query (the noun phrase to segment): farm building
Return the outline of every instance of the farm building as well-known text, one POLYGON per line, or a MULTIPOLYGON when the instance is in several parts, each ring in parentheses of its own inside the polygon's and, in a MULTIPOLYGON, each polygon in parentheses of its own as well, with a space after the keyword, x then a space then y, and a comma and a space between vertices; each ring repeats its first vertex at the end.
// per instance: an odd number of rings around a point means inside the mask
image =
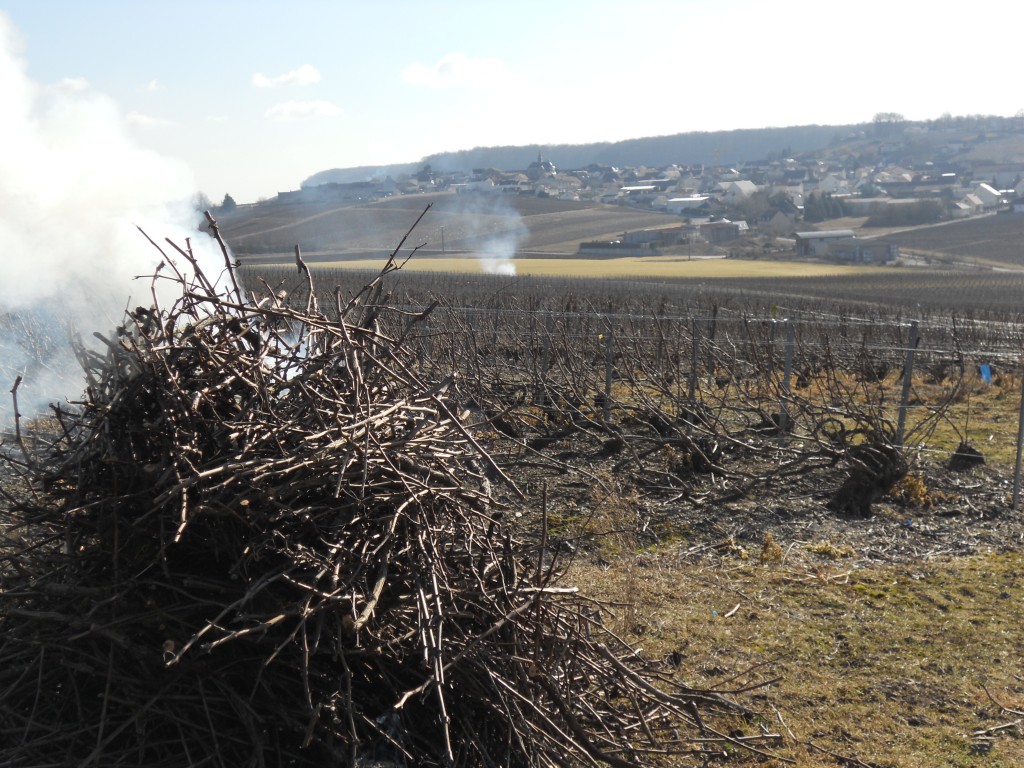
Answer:
POLYGON ((899 255, 899 248, 897 244, 876 239, 855 239, 848 241, 842 241, 831 244, 828 248, 826 256, 829 260, 841 263, 858 264, 885 264, 895 261, 899 255))
POLYGON ((883 264, 891 262, 899 257, 899 249, 897 244, 878 239, 858 239, 852 230, 835 230, 831 231, 795 233, 797 256, 822 258, 842 263, 883 264))
POLYGON ((720 193, 721 199, 731 205, 735 205, 754 194, 758 189, 757 185, 748 180, 739 180, 721 183, 717 186, 720 193))
POLYGON ((622 239, 623 244, 633 247, 647 245, 673 245, 679 243, 683 233, 684 227, 679 225, 625 232, 622 239))
POLYGON ((797 257, 822 256, 828 255, 830 245, 852 240, 856 237, 853 230, 845 229, 843 230, 832 230, 812 232, 799 232, 795 234, 797 257))
POLYGON ((706 206, 709 200, 709 196, 693 195, 695 196, 671 198, 667 202, 667 212, 674 214, 681 214, 686 211, 696 210, 706 206))
POLYGON ((974 187, 973 194, 980 198, 984 206, 984 210, 993 210, 1003 203, 1004 199, 1000 191, 985 183, 979 183, 974 187))
POLYGON ((636 204, 649 203, 658 193, 658 188, 652 184, 644 184, 640 185, 627 185, 620 188, 621 196, 625 197, 627 202, 631 204, 636 204))
POLYGON ((699 230, 704 239, 709 243, 714 244, 719 244, 732 241, 741 237, 746 230, 747 226, 745 221, 736 222, 721 220, 700 225, 699 230))

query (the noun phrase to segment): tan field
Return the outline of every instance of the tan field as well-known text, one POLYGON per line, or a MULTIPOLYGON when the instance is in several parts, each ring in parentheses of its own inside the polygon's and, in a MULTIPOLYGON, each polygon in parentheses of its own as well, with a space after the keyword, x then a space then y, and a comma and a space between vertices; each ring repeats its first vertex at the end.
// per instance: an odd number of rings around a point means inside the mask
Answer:
MULTIPOLYGON (((655 257, 626 257, 615 259, 571 258, 528 258, 479 260, 470 258, 413 258, 404 266, 405 270, 418 271, 511 274, 514 266, 514 274, 542 276, 580 276, 600 278, 635 277, 692 278, 704 279, 719 278, 782 277, 806 276, 811 277, 861 275, 883 271, 893 272, 879 267, 860 267, 783 261, 723 259, 688 259, 674 256, 655 257)), ((378 269, 384 265, 384 258, 340 261, 317 261, 316 268, 378 269)))

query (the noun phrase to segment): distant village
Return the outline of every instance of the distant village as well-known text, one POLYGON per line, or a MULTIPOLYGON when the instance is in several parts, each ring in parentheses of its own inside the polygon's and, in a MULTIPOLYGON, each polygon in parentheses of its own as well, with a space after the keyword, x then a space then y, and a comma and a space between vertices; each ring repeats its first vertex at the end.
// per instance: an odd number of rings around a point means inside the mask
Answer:
POLYGON ((829 226, 830 221, 852 217, 883 231, 999 212, 1024 212, 1024 163, 971 160, 976 146, 1017 140, 1024 148, 1024 127, 999 119, 992 125, 971 126, 970 132, 942 122, 877 124, 816 156, 779 157, 736 165, 672 164, 656 168, 593 164, 577 169, 561 169, 541 153, 522 170, 481 168, 468 172, 442 173, 425 165, 415 174, 351 183, 327 183, 278 194, 276 202, 359 202, 392 196, 444 191, 460 194, 530 196, 622 206, 664 213, 675 220, 662 227, 625 233, 619 241, 582 243, 579 252, 605 256, 654 254, 700 243, 728 250, 730 245, 755 238, 765 254, 778 250, 803 258, 849 263, 889 264, 899 258, 899 248, 883 238, 859 236, 853 229, 829 226))

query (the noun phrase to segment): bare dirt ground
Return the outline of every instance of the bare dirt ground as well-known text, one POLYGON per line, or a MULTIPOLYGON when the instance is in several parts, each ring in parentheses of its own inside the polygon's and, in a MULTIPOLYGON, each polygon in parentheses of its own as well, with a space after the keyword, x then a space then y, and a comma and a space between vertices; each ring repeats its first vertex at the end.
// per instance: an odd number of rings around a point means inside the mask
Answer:
MULTIPOLYGON (((873 518, 861 519, 840 515, 825 507, 825 493, 808 488, 804 495, 738 501, 727 504, 717 510, 727 520, 735 538, 749 548, 759 550, 767 533, 771 532, 777 541, 812 546, 829 544, 852 550, 848 557, 862 563, 900 563, 1019 549, 1024 542, 1024 524, 1008 503, 1009 482, 992 470, 974 470, 961 476, 941 471, 931 471, 926 467, 923 472, 931 500, 926 506, 906 502, 894 493, 877 504, 873 518)), ((712 519, 709 515, 703 518, 706 524, 712 519)))
POLYGON ((899 244, 902 251, 922 253, 960 264, 975 263, 986 266, 1020 269, 1024 264, 1019 245, 1024 234, 1024 216, 1012 213, 1001 213, 897 232, 890 235, 889 239, 899 244))
MULTIPOLYGON (((547 484, 548 517, 561 523, 567 537, 609 524, 593 519, 604 514, 599 507, 617 503, 628 509, 628 524, 635 525, 638 540, 646 546, 666 545, 689 554, 713 553, 724 547, 742 547, 751 552, 759 552, 768 533, 777 541, 809 547, 831 545, 844 551, 844 557, 866 564, 899 563, 1024 549, 1024 514, 1012 509, 1013 467, 983 465, 960 471, 950 471, 948 462, 922 461, 912 467, 907 487, 897 487, 874 505, 872 517, 862 518, 835 512, 827 504, 849 471, 843 467, 821 464, 801 474, 758 481, 750 478, 769 477, 773 470, 770 458, 752 456, 725 458, 722 466, 734 476, 694 475, 677 482, 654 481, 633 469, 628 455, 606 456, 601 446, 567 445, 544 452, 552 458, 536 457, 511 473, 527 494, 526 512, 534 522, 541 512, 541 489, 547 484)), ((580 546, 590 546, 584 534, 580 546)))

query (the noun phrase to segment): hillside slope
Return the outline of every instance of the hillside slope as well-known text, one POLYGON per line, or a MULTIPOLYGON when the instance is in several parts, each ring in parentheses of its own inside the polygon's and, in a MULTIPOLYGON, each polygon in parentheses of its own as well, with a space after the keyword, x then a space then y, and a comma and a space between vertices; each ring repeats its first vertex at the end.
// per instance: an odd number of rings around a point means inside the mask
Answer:
POLYGON ((1021 244, 1024 240, 1024 214, 1005 213, 992 216, 979 217, 928 227, 921 227, 887 235, 887 239, 897 243, 903 253, 918 254, 953 264, 976 264, 1001 268, 1024 269, 1024 254, 1021 249, 1021 244))
POLYGON ((415 231, 411 243, 440 251, 505 250, 574 253, 582 240, 616 238, 630 230, 679 224, 681 219, 667 214, 592 203, 528 197, 502 197, 442 193, 388 198, 380 201, 351 204, 325 203, 280 204, 271 203, 242 207, 219 216, 221 233, 237 254, 287 253, 297 245, 305 252, 340 254, 392 250, 429 204, 430 210, 415 231))
POLYGON ((302 182, 303 187, 329 183, 345 183, 412 172, 427 163, 440 172, 470 172, 476 168, 525 169, 540 153, 561 168, 583 168, 592 164, 620 166, 641 166, 660 167, 671 164, 732 164, 776 155, 819 151, 854 132, 866 130, 867 125, 806 125, 706 132, 693 132, 599 143, 481 147, 458 151, 432 154, 415 163, 406 163, 389 166, 330 169, 313 174, 302 182))

